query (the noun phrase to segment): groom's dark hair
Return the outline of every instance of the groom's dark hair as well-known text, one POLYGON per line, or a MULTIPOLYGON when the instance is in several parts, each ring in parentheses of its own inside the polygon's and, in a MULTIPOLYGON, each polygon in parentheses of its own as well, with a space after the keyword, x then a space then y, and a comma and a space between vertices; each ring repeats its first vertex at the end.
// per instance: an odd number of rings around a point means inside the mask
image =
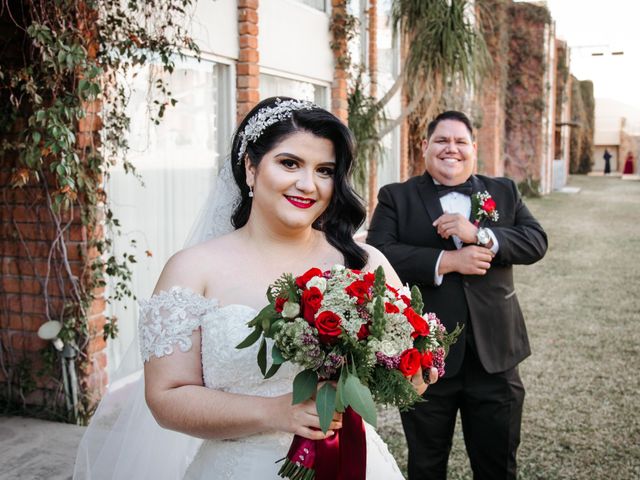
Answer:
POLYGON ((468 116, 462 112, 450 110, 443 112, 438 115, 428 124, 427 129, 427 134, 426 139, 429 140, 433 134, 437 126, 441 121, 448 120, 453 120, 458 121, 464 124, 468 130, 472 139, 474 136, 472 123, 468 116))
MULTIPOLYGON (((345 267, 360 269, 367 265, 368 253, 353 240, 353 235, 366 219, 366 211, 363 201, 355 191, 349 181, 354 158, 355 142, 352 133, 339 119, 329 112, 319 107, 308 109, 301 109, 291 112, 291 116, 265 128, 256 140, 248 142, 246 152, 252 164, 257 167, 265 154, 289 136, 297 132, 307 132, 332 142, 334 149, 336 165, 333 177, 334 183, 333 195, 326 210, 313 224, 314 228, 324 232, 329 243, 343 254, 345 267)), ((273 107, 278 99, 284 101, 293 99, 286 97, 272 97, 262 101, 253 108, 242 121, 235 132, 232 143, 231 156, 227 161, 231 161, 235 180, 241 192, 241 201, 232 216, 232 224, 236 229, 245 225, 249 218, 252 203, 247 185, 244 159, 238 162, 238 154, 242 141, 241 133, 251 118, 262 108, 273 107)))

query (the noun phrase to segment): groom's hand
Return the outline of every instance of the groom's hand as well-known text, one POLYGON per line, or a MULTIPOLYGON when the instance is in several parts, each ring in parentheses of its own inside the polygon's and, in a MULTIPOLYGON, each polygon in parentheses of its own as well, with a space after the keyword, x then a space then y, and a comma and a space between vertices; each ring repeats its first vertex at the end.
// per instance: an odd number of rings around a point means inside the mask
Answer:
POLYGON ((460 214, 445 213, 433 222, 433 226, 437 229, 437 233, 443 238, 447 239, 454 235, 458 237, 463 243, 472 244, 476 243, 476 236, 479 229, 466 218, 460 214))
POLYGON ((473 245, 469 245, 457 250, 444 251, 440 263, 437 274, 442 275, 452 272, 457 272, 466 275, 485 275, 490 266, 494 255, 492 251, 485 247, 473 245))

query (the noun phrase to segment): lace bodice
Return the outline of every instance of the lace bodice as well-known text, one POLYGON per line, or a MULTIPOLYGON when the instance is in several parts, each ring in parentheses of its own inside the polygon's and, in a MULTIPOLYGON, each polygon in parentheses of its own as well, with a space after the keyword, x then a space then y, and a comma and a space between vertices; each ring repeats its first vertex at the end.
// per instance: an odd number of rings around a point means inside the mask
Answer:
POLYGON ((192 348, 192 335, 199 327, 201 334, 201 353, 204 383, 207 387, 230 392, 266 396, 275 396, 291 391, 293 379, 297 371, 291 363, 284 364, 274 377, 264 380, 257 364, 256 357, 259 346, 258 342, 249 348, 239 350, 235 348, 250 332, 247 322, 255 316, 256 312, 252 307, 236 304, 220 306, 218 300, 206 298, 184 287, 174 287, 167 291, 163 291, 140 303, 140 322, 139 326, 140 348, 143 361, 148 361, 152 356, 161 357, 172 354, 177 346, 183 353, 192 348))

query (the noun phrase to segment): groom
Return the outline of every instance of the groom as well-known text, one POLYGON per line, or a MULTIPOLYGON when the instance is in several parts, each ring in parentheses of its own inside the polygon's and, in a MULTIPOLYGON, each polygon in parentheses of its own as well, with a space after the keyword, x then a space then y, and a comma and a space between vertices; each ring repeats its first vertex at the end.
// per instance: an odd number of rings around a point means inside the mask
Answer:
POLYGON ((426 311, 435 312, 449 332, 458 324, 464 325, 463 332, 446 357, 446 375, 426 391, 425 401, 401 416, 409 448, 409 480, 445 479, 457 412, 460 411, 465 443, 475 479, 516 479, 516 451, 519 444, 524 390, 518 371, 518 364, 531 353, 523 317, 514 288, 512 265, 531 264, 543 258, 547 248, 546 233, 524 204, 513 181, 505 178, 493 178, 472 174, 476 163, 476 151, 471 122, 462 112, 448 111, 439 115, 428 125, 427 136, 422 145, 427 173, 400 184, 387 185, 379 191, 378 204, 371 221, 367 241, 385 254, 404 282, 420 287, 426 311), (477 198, 485 207, 471 211, 477 198))

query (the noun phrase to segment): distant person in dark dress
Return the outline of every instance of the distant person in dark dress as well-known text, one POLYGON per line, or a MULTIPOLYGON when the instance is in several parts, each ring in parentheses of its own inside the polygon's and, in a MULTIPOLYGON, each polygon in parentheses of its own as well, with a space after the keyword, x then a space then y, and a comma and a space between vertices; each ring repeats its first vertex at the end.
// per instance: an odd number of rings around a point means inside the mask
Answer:
POLYGON ((634 157, 633 153, 630 152, 629 151, 625 160, 624 168, 623 173, 626 174, 633 174, 634 172, 634 157))
POLYGON ((610 160, 612 156, 608 151, 606 148, 603 156, 605 163, 604 170, 604 174, 610 174, 611 172, 610 160))

